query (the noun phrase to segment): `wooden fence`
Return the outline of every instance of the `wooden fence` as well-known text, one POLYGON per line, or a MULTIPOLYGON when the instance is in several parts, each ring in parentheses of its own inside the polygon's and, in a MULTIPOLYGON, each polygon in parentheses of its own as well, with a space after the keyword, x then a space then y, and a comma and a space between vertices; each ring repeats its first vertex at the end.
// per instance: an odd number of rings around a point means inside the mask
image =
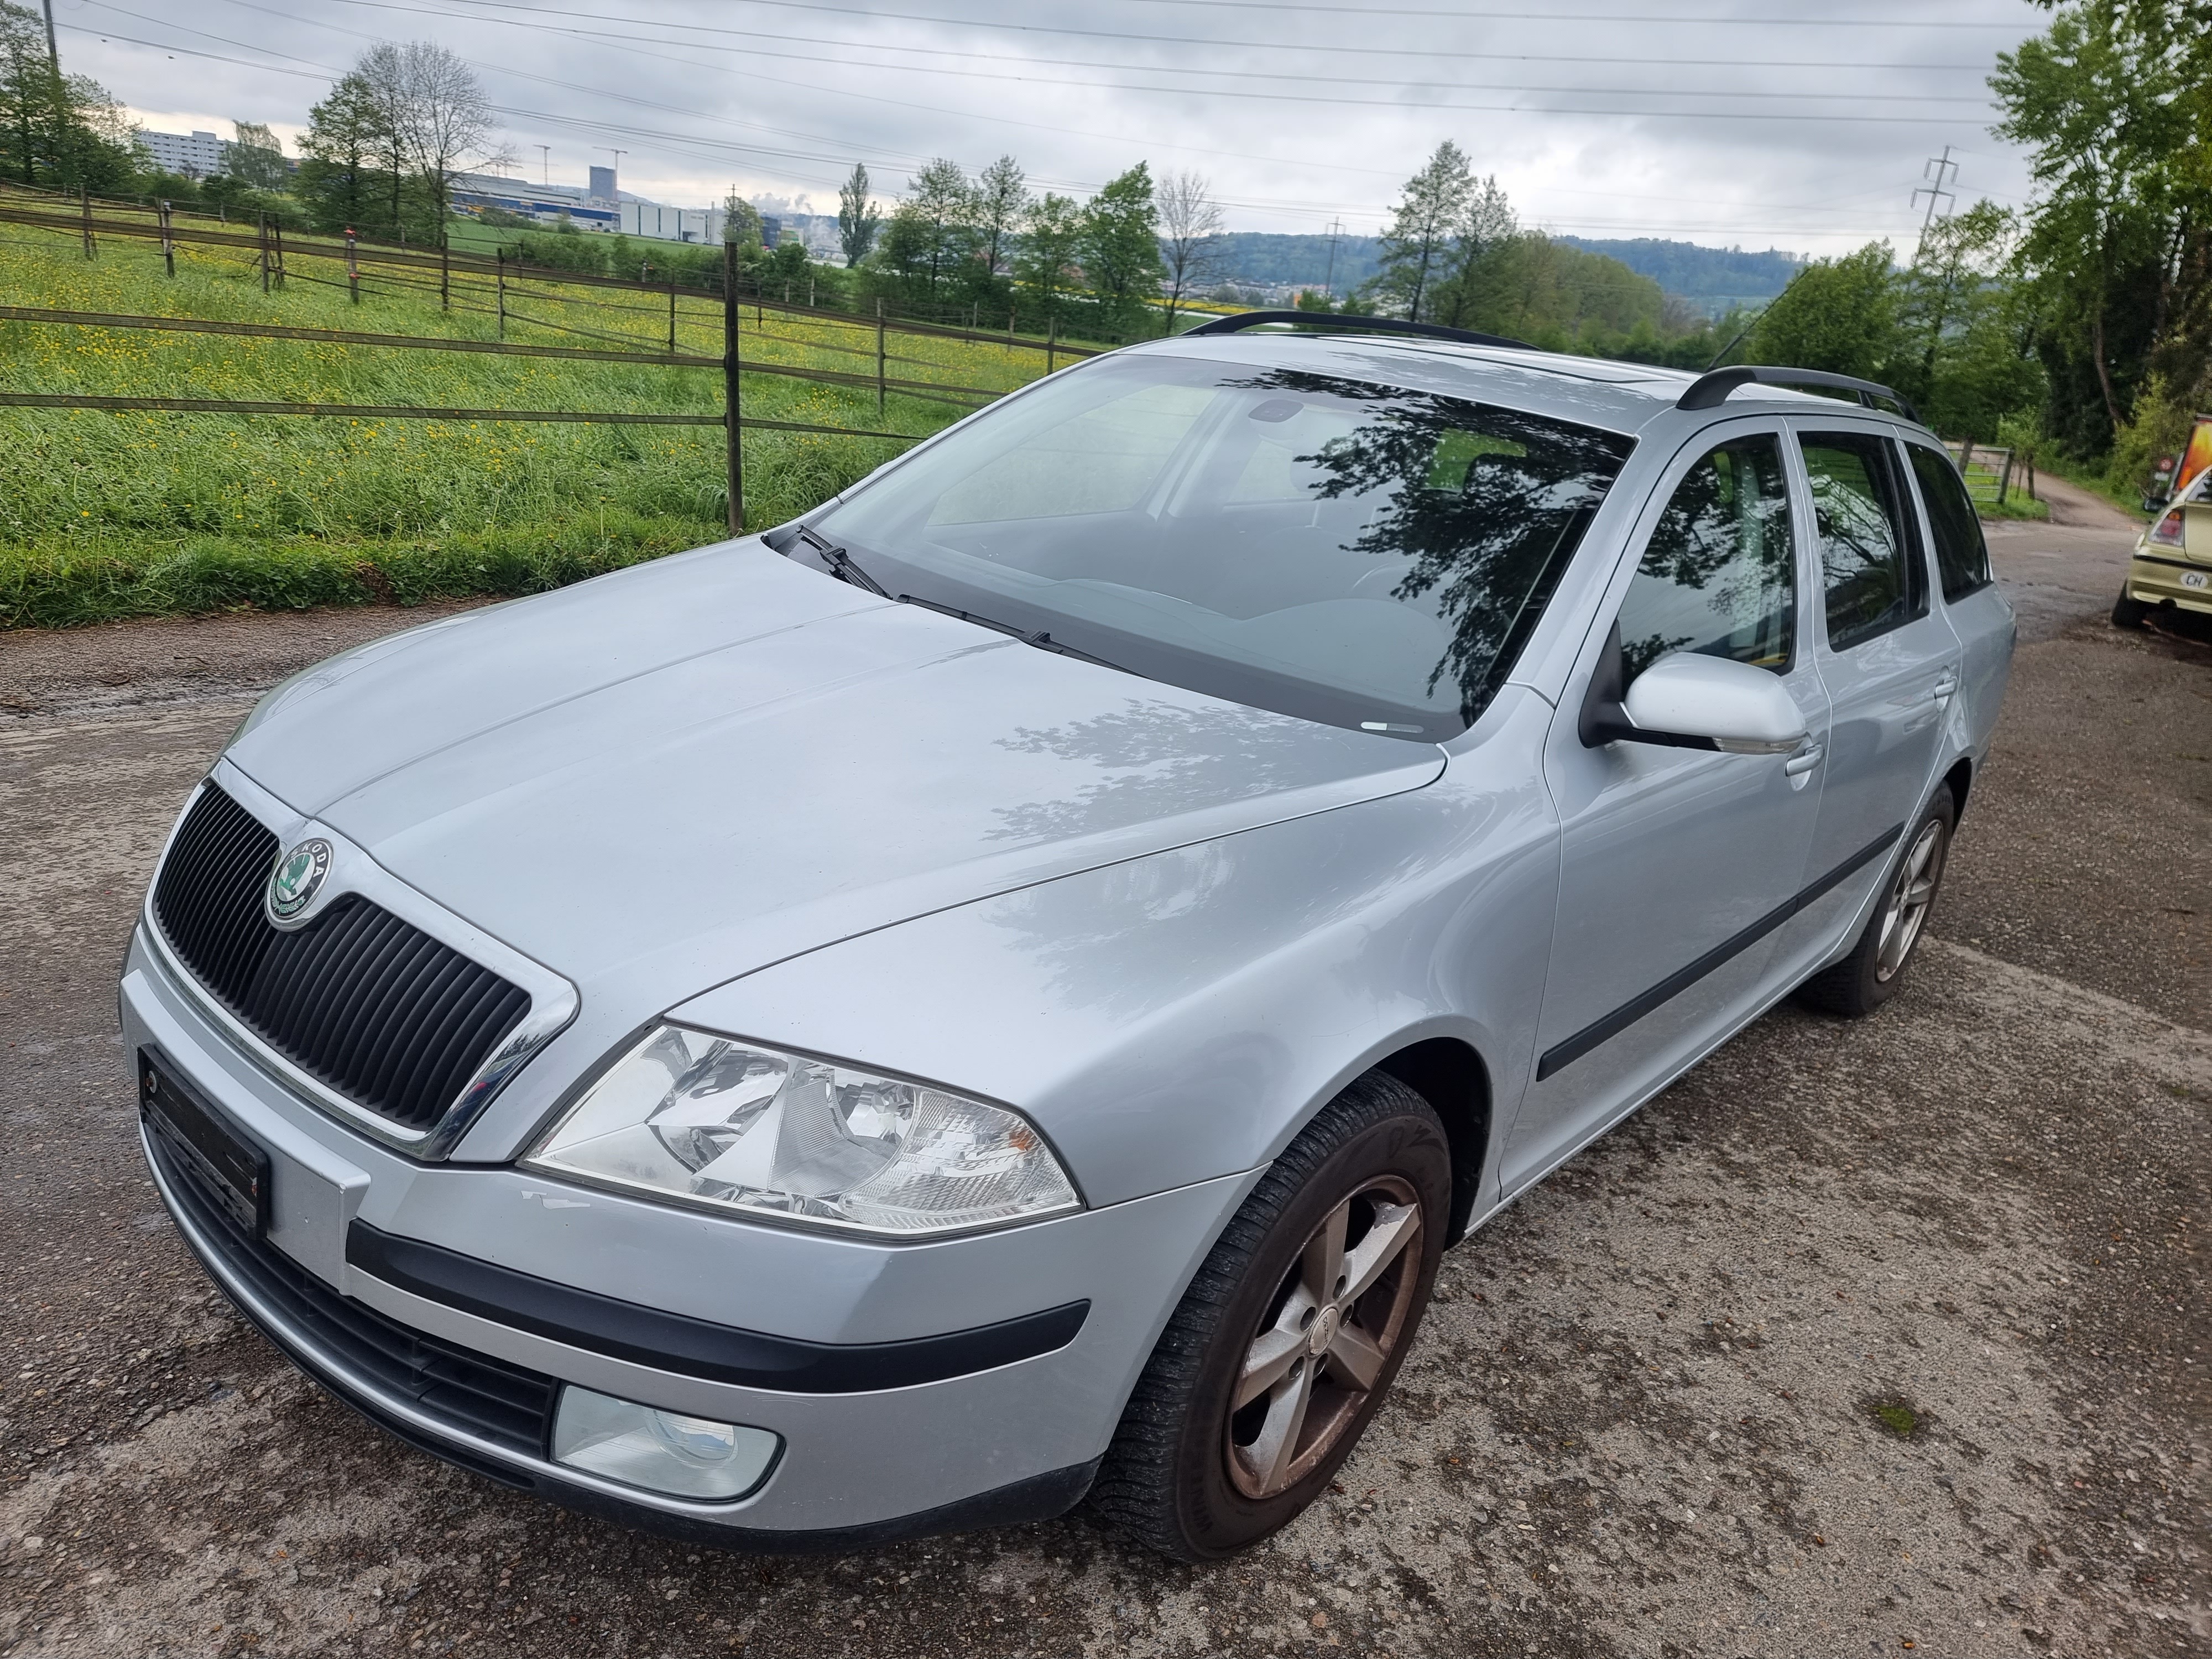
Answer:
POLYGON ((743 381, 751 376, 785 377, 874 394, 879 416, 891 394, 972 410, 1006 392, 891 373, 891 365, 939 366, 890 349, 894 338, 930 338, 1033 353, 1042 373, 1096 353, 1047 338, 956 328, 876 314, 871 319, 752 292, 731 246, 708 287, 637 281, 526 265, 505 258, 374 246, 354 239, 288 235, 262 216, 250 228, 202 214, 184 223, 167 203, 147 206, 0 188, 0 222, 71 237, 91 260, 107 240, 159 252, 171 276, 180 245, 245 263, 272 296, 294 281, 343 289, 357 304, 364 289, 436 296, 441 311, 494 319, 494 340, 0 305, 0 322, 219 335, 390 349, 617 363, 721 374, 720 413, 456 408, 0 391, 0 407, 362 418, 721 427, 726 434, 727 526, 736 534, 743 525, 742 431, 760 428, 912 444, 928 434, 758 418, 743 414, 743 381), (744 310, 753 311, 751 334, 761 341, 872 360, 872 371, 830 369, 744 355, 744 310), (699 326, 705 309, 723 349, 713 356, 679 349, 683 325, 699 326), (804 339, 768 332, 771 314, 785 325, 830 326, 849 337, 804 339), (584 295, 595 310, 589 322, 544 314, 549 295, 566 305, 584 295), (509 334, 548 333, 599 344, 555 344, 509 334), (653 317, 653 336, 641 335, 640 313, 653 317))

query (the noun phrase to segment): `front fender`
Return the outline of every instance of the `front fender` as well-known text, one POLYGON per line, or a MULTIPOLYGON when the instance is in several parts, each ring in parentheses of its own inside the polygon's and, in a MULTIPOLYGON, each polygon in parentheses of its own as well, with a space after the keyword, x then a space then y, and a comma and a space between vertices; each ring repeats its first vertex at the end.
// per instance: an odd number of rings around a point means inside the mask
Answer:
POLYGON ((1273 1158, 1345 1083, 1409 1042, 1449 1036, 1473 1045, 1493 1082, 1493 1139, 1500 1142, 1528 1074, 1557 900, 1556 828, 1532 758, 1551 710, 1533 693, 1509 688, 1482 724, 1488 738, 1462 749, 1430 787, 1105 866, 927 915, 811 952, 735 980, 672 1011, 672 1018, 944 1085, 1022 1109, 1044 1131, 1093 1206, 1254 1168, 1273 1158))

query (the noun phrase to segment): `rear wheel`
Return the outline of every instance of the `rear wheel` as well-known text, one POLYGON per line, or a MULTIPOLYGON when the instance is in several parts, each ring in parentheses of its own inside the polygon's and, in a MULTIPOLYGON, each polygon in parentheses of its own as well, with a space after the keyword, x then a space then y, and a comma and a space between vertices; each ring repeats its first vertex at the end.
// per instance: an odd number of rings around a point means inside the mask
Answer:
POLYGON ((2117 628, 2130 629, 2142 629, 2153 606, 2130 599, 2124 586, 2115 604, 2111 615, 2112 624, 2117 628))
POLYGON ((1170 1321, 1134 1391, 1091 1493, 1093 1506, 1140 1540, 1176 1559, 1197 1562, 1228 1555, 1279 1529, 1322 1492, 1376 1411, 1411 1342, 1432 1287, 1452 1187, 1445 1132, 1427 1102, 1396 1079, 1374 1073, 1350 1085, 1276 1160, 1224 1233, 1170 1321))
POLYGON ((1849 957, 1806 981, 1798 993, 1801 1001, 1826 1012, 1852 1018, 1866 1016, 1894 995, 1923 933, 1942 882, 1956 810, 1948 785, 1940 787, 1908 838, 1882 899, 1849 957))

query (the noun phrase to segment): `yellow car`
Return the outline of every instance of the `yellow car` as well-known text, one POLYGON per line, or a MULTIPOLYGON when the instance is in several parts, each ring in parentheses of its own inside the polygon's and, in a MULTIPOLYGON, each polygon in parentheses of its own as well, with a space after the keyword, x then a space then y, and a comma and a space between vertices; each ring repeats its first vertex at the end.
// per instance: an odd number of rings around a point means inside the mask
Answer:
POLYGON ((2186 493, 2143 532, 2135 549, 2123 590, 2113 608, 2112 619, 2116 627, 2139 628, 2153 611, 2166 607, 2212 617, 2212 501, 2205 497, 2211 472, 2200 477, 2186 493))

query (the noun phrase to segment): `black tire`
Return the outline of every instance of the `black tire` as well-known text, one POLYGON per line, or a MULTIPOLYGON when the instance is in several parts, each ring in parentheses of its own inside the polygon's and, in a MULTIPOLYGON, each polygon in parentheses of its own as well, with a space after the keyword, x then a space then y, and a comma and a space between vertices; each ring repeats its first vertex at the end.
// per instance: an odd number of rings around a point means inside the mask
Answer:
POLYGON ((2119 629, 2135 630, 2143 628, 2153 606, 2131 599, 2124 586, 2114 605, 2111 616, 2112 625, 2119 629))
POLYGON ((1888 875, 1882 897, 1849 957, 1808 980, 1797 991, 1798 1000, 1814 1009, 1847 1018, 1863 1018, 1884 1004, 1899 990, 1939 892, 1957 812, 1948 785, 1940 787, 1903 840, 1902 849, 1888 875), (1915 861, 1923 842, 1933 835, 1927 890, 1917 901, 1917 915, 1906 915, 1902 906, 1925 869, 1915 861), (1884 952, 1893 941, 1892 918, 1906 931, 1900 951, 1884 952))
POLYGON ((1413 1340, 1432 1288, 1453 1188, 1446 1131, 1428 1103, 1404 1084, 1377 1072, 1356 1080, 1317 1115, 1274 1163, 1231 1221, 1170 1318, 1130 1399, 1089 1498, 1095 1510, 1141 1542, 1173 1559, 1196 1563, 1225 1557, 1277 1531, 1323 1492, 1380 1406, 1413 1340), (1290 1344, 1291 1374, 1234 1413, 1231 1395, 1249 1358, 1270 1338, 1290 1344), (1303 1312, 1310 1264, 1327 1258, 1324 1230, 1340 1206, 1349 1218, 1338 1247, 1337 1304, 1303 1312), (1285 1454, 1263 1474, 1234 1437, 1249 1433, 1255 1410, 1268 1425, 1291 1421, 1285 1454), (1366 1388, 1354 1388, 1333 1339, 1365 1340, 1382 1358, 1366 1388), (1370 1258, 1402 1236, 1388 1267, 1364 1295, 1346 1292, 1365 1238, 1370 1258), (1306 1404, 1275 1413, 1304 1370, 1306 1404))

